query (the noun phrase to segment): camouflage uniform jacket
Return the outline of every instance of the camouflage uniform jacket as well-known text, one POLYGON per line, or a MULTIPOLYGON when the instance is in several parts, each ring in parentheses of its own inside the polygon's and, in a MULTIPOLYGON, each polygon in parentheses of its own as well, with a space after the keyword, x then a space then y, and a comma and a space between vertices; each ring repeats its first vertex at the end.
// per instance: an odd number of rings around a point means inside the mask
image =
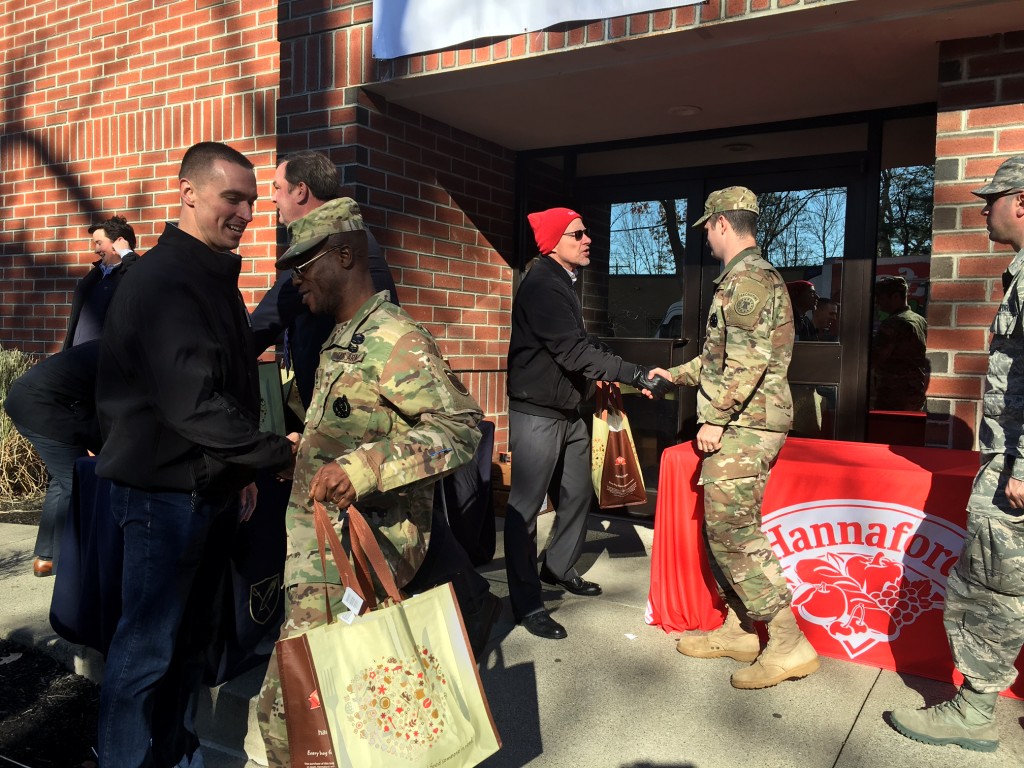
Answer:
POLYGON ((930 364, 926 355, 927 322, 924 317, 907 308, 899 312, 892 314, 880 323, 873 345, 871 365, 874 389, 872 407, 882 410, 923 410, 926 403, 926 393, 930 372, 930 364))
POLYGON ((769 262, 762 258, 760 248, 752 247, 744 250, 730 261, 716 281, 716 289, 710 309, 702 354, 685 364, 669 370, 675 383, 698 387, 698 421, 723 426, 732 425, 785 433, 792 426, 793 404, 787 377, 795 335, 794 318, 788 292, 781 276, 769 262))
POLYGON ((984 409, 979 438, 981 453, 986 454, 1005 454, 1016 458, 1012 471, 1013 478, 1024 480, 1024 418, 1024 376, 1019 375, 1024 362, 1024 287, 1022 283, 1024 268, 1024 248, 1012 260, 1004 279, 1004 284, 1008 283, 991 327, 992 337, 990 344, 986 391, 984 395, 984 409))
MULTIPOLYGON (((389 302, 385 291, 370 298, 347 323, 338 324, 322 348, 316 383, 296 461, 294 481, 286 515, 289 544, 285 570, 285 586, 323 580, 308 493, 311 480, 322 465, 334 460, 345 470, 356 492, 356 505, 372 525, 400 586, 412 578, 424 558, 429 538, 434 482, 442 475, 470 461, 479 442, 480 407, 444 361, 433 337, 399 308, 389 302)), ((329 560, 327 582, 339 583, 337 572, 329 560)))

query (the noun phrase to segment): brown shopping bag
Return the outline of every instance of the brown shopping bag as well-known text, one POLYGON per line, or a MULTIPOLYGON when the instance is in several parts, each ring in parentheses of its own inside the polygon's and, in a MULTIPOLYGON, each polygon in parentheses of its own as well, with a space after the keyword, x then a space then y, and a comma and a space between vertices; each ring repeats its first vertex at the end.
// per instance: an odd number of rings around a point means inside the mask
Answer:
POLYGON ((592 477, 600 508, 605 508, 634 505, 646 503, 647 496, 636 452, 618 384, 611 382, 597 382, 596 412, 593 418, 592 449, 592 477))
POLYGON ((485 696, 462 619, 450 585, 443 585, 411 598, 403 598, 366 521, 354 507, 348 508, 355 568, 349 562, 322 505, 313 504, 321 556, 325 562, 325 538, 345 587, 366 604, 335 620, 328 605, 329 623, 276 643, 293 768, 370 768, 400 765, 414 768, 475 766, 500 748, 500 741, 485 696), (377 605, 370 578, 372 571, 389 596, 385 604, 377 605))

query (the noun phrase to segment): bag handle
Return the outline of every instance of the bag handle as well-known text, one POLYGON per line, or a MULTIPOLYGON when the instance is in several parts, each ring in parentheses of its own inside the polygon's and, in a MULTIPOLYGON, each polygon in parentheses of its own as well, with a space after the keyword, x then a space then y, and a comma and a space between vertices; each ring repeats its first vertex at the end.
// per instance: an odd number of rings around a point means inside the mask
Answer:
POLYGON ((327 569, 326 546, 329 545, 334 562, 339 574, 343 587, 351 589, 364 599, 359 581, 343 548, 339 538, 329 518, 327 511, 321 502, 313 500, 313 508, 314 524, 324 579, 324 590, 327 620, 329 624, 334 622, 327 585, 327 569))
POLYGON ((607 421, 609 411, 613 411, 624 412, 624 405, 622 399, 621 390, 617 382, 596 381, 596 409, 599 414, 600 419, 607 421))
POLYGON ((329 545, 343 587, 356 593, 364 603, 358 614, 378 606, 371 576, 371 567, 390 599, 397 603, 403 600, 392 571, 386 560, 369 524, 357 509, 350 505, 348 509, 353 556, 359 569, 354 570, 323 504, 313 500, 314 522, 322 568, 324 575, 326 613, 329 624, 334 622, 326 581, 327 566, 326 549, 329 545))
MULTIPOLYGON (((364 517, 354 506, 350 506, 348 512, 350 525, 353 554, 364 578, 369 582, 370 566, 390 599, 397 603, 401 602, 403 598, 396 582, 391 568, 388 564, 369 524, 364 517)), ((370 599, 376 603, 372 588, 370 588, 370 599)))

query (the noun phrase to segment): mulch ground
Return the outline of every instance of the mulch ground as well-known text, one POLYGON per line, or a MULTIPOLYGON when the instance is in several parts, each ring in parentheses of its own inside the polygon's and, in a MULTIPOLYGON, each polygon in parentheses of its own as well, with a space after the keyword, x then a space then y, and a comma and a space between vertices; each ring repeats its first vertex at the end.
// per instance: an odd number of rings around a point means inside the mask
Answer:
MULTIPOLYGON (((0 768, 96 768, 94 746, 97 728, 99 695, 98 686, 86 678, 74 674, 43 652, 0 639, 0 768)), ((40 500, 36 502, 0 503, 0 522, 36 525, 39 519, 40 500)), ((3 599, 17 599, 10 594, 3 599)))
POLYGON ((0 767, 24 765, 28 768, 95 768, 95 756, 92 750, 97 729, 99 690, 94 683, 69 671, 59 663, 43 653, 6 640, 0 641, 0 767))

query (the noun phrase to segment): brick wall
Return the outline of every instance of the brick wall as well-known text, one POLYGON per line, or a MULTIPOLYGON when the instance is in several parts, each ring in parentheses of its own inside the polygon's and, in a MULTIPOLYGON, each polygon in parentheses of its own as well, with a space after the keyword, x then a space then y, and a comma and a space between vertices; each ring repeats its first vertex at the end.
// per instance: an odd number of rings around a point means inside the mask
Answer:
POLYGON ((402 306, 436 336, 445 355, 497 427, 495 446, 502 451, 507 443, 505 368, 511 306, 515 158, 512 152, 405 109, 369 98, 358 86, 372 79, 375 67, 370 51, 372 3, 336 1, 328 4, 292 3, 281 5, 281 97, 277 124, 282 152, 308 148, 327 152, 342 169, 347 192, 360 202, 368 222, 383 247, 398 288, 402 306))
POLYGON ((1013 255, 1010 248, 989 242, 979 200, 969 192, 983 185, 1005 158, 1024 151, 1024 31, 988 37, 953 41, 941 45, 936 146, 935 198, 928 345, 933 372, 928 392, 930 417, 928 443, 934 445, 971 449, 976 443, 987 357, 988 329, 1002 293, 1001 276, 1013 255))
POLYGON ((277 9, 274 0, 196 0, 189 2, 90 0, 79 2, 1 0, 0 15, 5 44, 0 60, 3 132, 0 138, 0 345, 32 353, 54 352, 63 340, 73 287, 96 257, 88 248, 87 226, 116 213, 126 216, 136 229, 141 252, 153 246, 165 220, 178 218, 177 168, 185 148, 200 140, 225 141, 245 153, 257 166, 262 201, 242 243, 244 292, 250 303, 269 286, 276 239, 275 219, 269 197, 276 145, 275 120, 278 79, 277 9))

